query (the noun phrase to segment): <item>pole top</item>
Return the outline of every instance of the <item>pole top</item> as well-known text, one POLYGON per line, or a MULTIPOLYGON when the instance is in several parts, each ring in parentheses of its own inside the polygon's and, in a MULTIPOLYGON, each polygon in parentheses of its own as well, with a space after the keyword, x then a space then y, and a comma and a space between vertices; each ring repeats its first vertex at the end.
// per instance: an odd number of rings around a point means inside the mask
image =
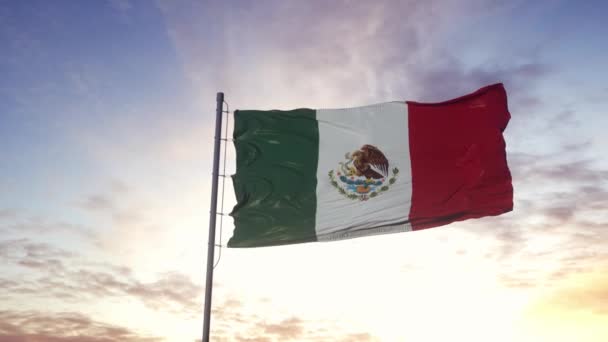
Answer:
POLYGON ((224 97, 224 93, 222 92, 218 92, 217 95, 216 99, 219 101, 223 101, 224 97))

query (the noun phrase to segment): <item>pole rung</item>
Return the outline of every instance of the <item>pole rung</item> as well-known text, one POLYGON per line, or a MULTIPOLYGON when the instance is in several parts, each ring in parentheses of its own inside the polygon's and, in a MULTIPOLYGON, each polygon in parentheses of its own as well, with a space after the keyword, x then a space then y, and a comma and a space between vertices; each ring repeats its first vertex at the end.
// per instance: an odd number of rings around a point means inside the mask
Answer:
POLYGON ((212 176, 214 176, 226 178, 231 178, 231 175, 223 174, 212 174, 212 176))

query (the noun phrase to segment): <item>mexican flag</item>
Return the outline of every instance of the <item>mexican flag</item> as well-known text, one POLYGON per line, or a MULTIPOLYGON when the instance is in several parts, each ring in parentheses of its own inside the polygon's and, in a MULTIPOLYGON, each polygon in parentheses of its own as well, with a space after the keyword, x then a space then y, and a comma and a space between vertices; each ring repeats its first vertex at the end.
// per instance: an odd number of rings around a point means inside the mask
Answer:
POLYGON ((494 84, 459 98, 439 103, 421 103, 409 101, 390 102, 345 109, 299 109, 284 111, 235 110, 234 139, 237 169, 233 179, 237 202, 231 214, 235 223, 234 233, 228 243, 228 247, 257 247, 342 239, 381 234, 412 231, 445 225, 451 222, 502 214, 513 209, 513 189, 506 157, 505 142, 502 134, 510 118, 505 90, 502 84, 494 84))

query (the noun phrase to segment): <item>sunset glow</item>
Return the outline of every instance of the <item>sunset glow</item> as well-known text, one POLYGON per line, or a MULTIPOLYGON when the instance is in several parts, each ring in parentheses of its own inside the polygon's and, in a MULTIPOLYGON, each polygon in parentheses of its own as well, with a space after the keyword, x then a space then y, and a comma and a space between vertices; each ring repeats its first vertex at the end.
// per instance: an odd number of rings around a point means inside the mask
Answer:
MULTIPOLYGON (((420 231, 332 242, 250 249, 222 249, 213 291, 212 341, 263 342, 288 341, 432 341, 608 342, 608 134, 608 107, 606 23, 608 2, 443 0, 431 1, 135 1, 27 1, 1 1, 0 5, 0 342, 105 342, 200 341, 201 335, 216 91, 224 91, 230 109, 274 109, 351 107, 396 100, 442 101, 466 94, 486 85, 503 82, 507 91, 512 118, 505 132, 509 165, 513 177, 515 208, 511 213, 420 231)), ((224 214, 231 211, 235 201, 229 177, 225 185, 224 214)), ((227 215, 217 241, 225 246, 234 226, 227 215)), ((234 148, 228 144, 226 174, 235 173, 234 148)), ((232 134, 232 119, 229 115, 228 134, 232 134)))

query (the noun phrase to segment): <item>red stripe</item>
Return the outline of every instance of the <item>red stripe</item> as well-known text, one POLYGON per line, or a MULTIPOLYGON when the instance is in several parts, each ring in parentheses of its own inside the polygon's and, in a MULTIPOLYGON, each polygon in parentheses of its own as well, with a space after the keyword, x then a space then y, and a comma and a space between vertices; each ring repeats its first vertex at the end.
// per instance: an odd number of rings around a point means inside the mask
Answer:
POLYGON ((441 103, 420 103, 408 101, 410 151, 412 170, 412 204, 409 217, 413 229, 417 230, 439 226, 462 220, 500 214, 511 211, 513 207, 513 191, 511 177, 506 158, 505 142, 502 134, 510 118, 505 90, 502 84, 495 84, 478 90, 471 94, 441 103))

